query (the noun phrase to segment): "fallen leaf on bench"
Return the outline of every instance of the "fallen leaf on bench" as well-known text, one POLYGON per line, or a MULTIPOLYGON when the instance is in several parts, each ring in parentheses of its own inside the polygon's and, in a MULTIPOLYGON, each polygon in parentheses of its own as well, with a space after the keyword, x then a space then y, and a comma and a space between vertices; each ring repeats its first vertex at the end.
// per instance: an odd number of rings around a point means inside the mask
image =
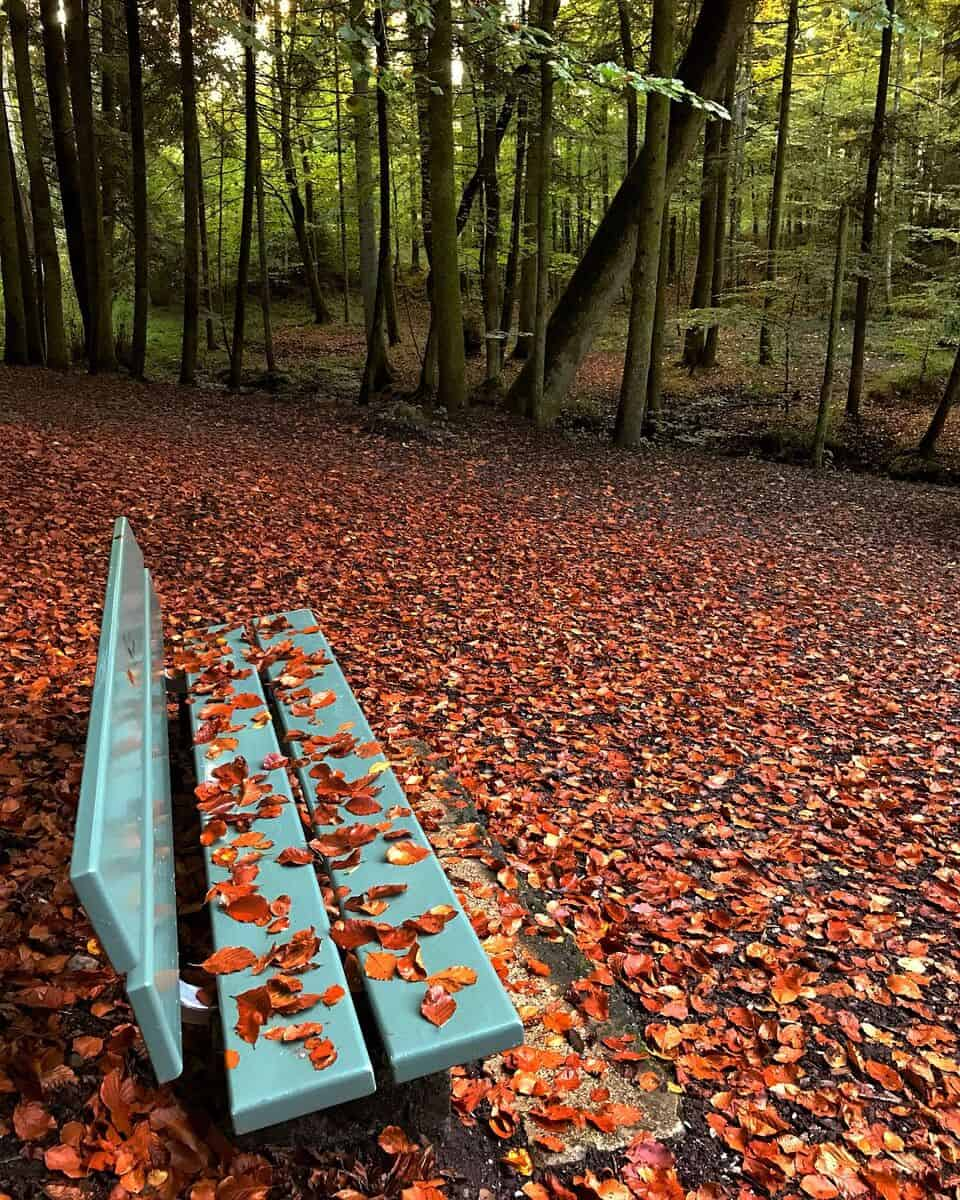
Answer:
POLYGON ((241 897, 226 906, 225 911, 233 919, 244 923, 267 924, 271 918, 271 912, 266 900, 262 895, 256 894, 241 897))
POLYGON ((378 1138, 378 1143, 384 1152, 393 1155, 410 1153, 418 1149, 417 1143, 413 1142, 399 1126, 387 1126, 381 1132, 378 1138))
POLYGON ((279 854, 275 860, 278 864, 286 866, 301 866, 309 864, 313 861, 313 856, 311 851, 304 847, 299 847, 291 846, 286 848, 279 854))
POLYGON ((372 917, 380 916, 389 907, 387 902, 383 900, 377 900, 367 901, 361 896, 357 896, 345 902, 344 907, 345 911, 358 912, 362 912, 372 917))
POLYGON ((396 841, 404 838, 409 839, 413 836, 409 829, 390 829, 387 822, 383 832, 384 839, 388 841, 396 841))
POLYGON ((440 984, 435 984, 428 987, 420 1006, 420 1010, 423 1016, 437 1027, 441 1027, 453 1016, 457 1006, 452 996, 440 984))
POLYGON ((344 806, 351 814, 359 816, 368 815, 373 815, 381 811, 381 807, 373 798, 364 796, 357 796, 348 801, 344 806))
POLYGON ((386 860, 393 865, 400 866, 408 866, 418 863, 430 854, 430 849, 418 845, 410 841, 402 841, 390 845, 386 852, 386 860))
POLYGON ((271 751, 265 756, 262 764, 265 771, 272 771, 284 767, 289 761, 287 757, 275 751, 271 751))
POLYGON ((265 836, 262 832, 256 831, 249 831, 240 835, 232 841, 232 845, 238 847, 253 847, 264 850, 272 848, 274 843, 265 836))
MULTIPOLYGON (((240 785, 246 777, 248 769, 244 756, 238 756, 229 763, 223 764, 212 771, 213 775, 222 789, 228 789, 240 785)), ((197 788, 198 793, 203 788, 212 786, 208 783, 197 788)))
POLYGON ((323 1032, 323 1024, 316 1022, 305 1022, 286 1026, 275 1026, 265 1030, 263 1036, 267 1039, 285 1043, 317 1036, 323 1032))
POLYGON ((250 721, 255 728, 262 728, 273 720, 271 715, 267 709, 262 709, 261 711, 254 714, 250 721))
POLYGON ((411 918, 404 922, 406 926, 414 929, 421 933, 429 935, 441 932, 447 923, 457 915, 457 910, 449 905, 436 905, 426 912, 415 918, 411 918))
POLYGON ((381 753, 381 747, 377 741, 369 741, 358 746, 355 752, 358 758, 369 758, 381 753))
POLYGON ((376 926, 377 936, 381 946, 386 950, 397 951, 408 950, 416 941, 417 931, 406 922, 400 926, 394 926, 387 923, 381 923, 376 926))
POLYGON ((419 944, 414 943, 409 952, 398 960, 397 969, 400 976, 407 982, 421 982, 426 979, 427 974, 419 944))
POLYGON ((240 1058, 239 1052, 234 1049, 228 1049, 224 1051, 224 1057, 225 1067, 228 1069, 233 1069, 239 1064, 240 1058))
POLYGON ((302 970, 310 965, 320 946, 320 939, 315 933, 313 926, 294 932, 289 941, 274 949, 269 960, 287 972, 302 970))
POLYGON ((377 939, 377 929, 371 921, 349 919, 336 921, 331 927, 331 937, 335 944, 342 949, 349 950, 377 939))
POLYGON ((289 913, 292 903, 290 895, 283 894, 274 899, 270 905, 270 910, 274 917, 285 916, 289 913))
POLYGON ((366 955, 364 962, 364 971, 368 978, 381 981, 391 979, 397 970, 397 960, 395 956, 389 953, 372 951, 366 955))
POLYGON ((243 970, 253 964, 256 960, 256 955, 248 947, 238 946, 228 946, 220 949, 200 964, 202 969, 213 975, 234 973, 243 970))
POLYGON ((440 984, 447 992, 454 993, 464 987, 471 986, 476 983, 477 979, 476 971, 470 967, 459 965, 446 968, 429 976, 428 982, 431 986, 440 984))
POLYGON ((202 831, 200 841, 202 846, 209 846, 224 837, 227 832, 227 825, 222 819, 215 819, 208 822, 202 831))
POLYGON ((376 899, 384 897, 392 897, 404 893, 408 888, 408 884, 404 883, 389 884, 377 885, 367 890, 364 894, 369 899, 376 899))
POLYGON ((337 984, 329 986, 321 995, 321 1000, 324 1005, 328 1007, 333 1007, 342 1000, 346 993, 344 988, 337 984))
POLYGON ((238 1007, 238 1019, 234 1028, 239 1037, 250 1044, 255 1044, 261 1028, 273 1011, 271 998, 266 986, 260 986, 235 996, 238 1007))
POLYGON ((262 698, 258 695, 251 692, 247 692, 230 697, 230 703, 234 708, 245 709, 257 707, 262 704, 262 698))
POLYGON ((206 758, 210 760, 216 759, 228 751, 235 750, 238 744, 238 738, 232 737, 227 737, 217 738, 211 741, 206 752, 206 758))
POLYGON ((320 1070, 327 1068, 337 1059, 337 1052, 332 1042, 328 1039, 310 1039, 305 1043, 311 1062, 315 1069, 320 1070))

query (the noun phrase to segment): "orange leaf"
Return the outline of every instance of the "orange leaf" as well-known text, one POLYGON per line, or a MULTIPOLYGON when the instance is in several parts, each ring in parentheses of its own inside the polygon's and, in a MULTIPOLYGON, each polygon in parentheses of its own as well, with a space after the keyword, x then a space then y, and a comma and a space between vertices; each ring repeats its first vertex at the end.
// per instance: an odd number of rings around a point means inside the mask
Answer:
POLYGON ((388 847, 386 854, 386 860, 394 866, 409 866, 421 861, 430 854, 430 849, 418 845, 408 840, 396 842, 388 847))
POLYGON ((335 984, 329 986, 321 995, 321 1000, 324 1005, 328 1007, 333 1007, 342 1000, 346 993, 344 988, 339 985, 335 984))
POLYGON ((234 1049, 226 1049, 224 1052, 224 1058, 226 1069, 234 1069, 239 1064, 240 1058, 239 1052, 234 1049))
POLYGON ((220 949, 200 964, 203 969, 213 975, 234 973, 242 970, 253 964, 256 960, 256 955, 248 947, 238 946, 228 946, 220 949))
POLYGON ((305 847, 300 847, 290 846, 281 851, 275 860, 278 864, 287 866, 292 865, 300 866, 308 864, 313 861, 313 855, 311 851, 305 847))
POLYGON ((264 1032, 264 1037, 269 1040, 278 1041, 285 1043, 317 1036, 322 1033, 323 1025, 317 1022, 303 1022, 285 1026, 274 1026, 264 1032))
POLYGON ((433 974, 427 979, 428 985, 439 985, 452 995, 464 987, 471 986, 476 983, 477 977, 475 969, 465 966, 451 966, 433 974))
POLYGON ((315 1069, 320 1070, 327 1068, 337 1059, 337 1052, 332 1042, 328 1039, 311 1038, 304 1043, 308 1052, 311 1062, 315 1069))
POLYGON ((226 906, 225 910, 228 916, 239 922, 262 925, 268 923, 271 916, 270 909, 264 897, 258 894, 254 894, 240 897, 226 906))
POLYGON ((457 1006, 452 996, 439 984, 435 984, 428 987, 421 1003, 420 1010, 423 1016, 429 1021, 438 1027, 442 1026, 453 1016, 457 1006))
POLYGON ((416 1143, 412 1141, 399 1126, 387 1126, 381 1132, 378 1138, 378 1145, 388 1154, 410 1153, 418 1148, 416 1143))
POLYGON ((388 980, 394 976, 397 968, 397 958, 391 953, 370 951, 364 959, 364 972, 368 978, 383 981, 388 980))

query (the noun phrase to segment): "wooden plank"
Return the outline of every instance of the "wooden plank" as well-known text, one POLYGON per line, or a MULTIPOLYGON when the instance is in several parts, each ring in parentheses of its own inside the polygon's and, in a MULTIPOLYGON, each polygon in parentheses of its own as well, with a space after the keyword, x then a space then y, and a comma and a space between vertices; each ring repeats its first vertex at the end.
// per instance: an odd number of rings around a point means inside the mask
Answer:
POLYGON ((115 970, 127 973, 137 962, 140 938, 142 829, 146 807, 143 763, 148 639, 145 622, 145 577, 142 555, 125 517, 115 522, 71 864, 71 881, 115 970))
POLYGON ((145 620, 149 635, 149 672, 144 675, 149 701, 145 708, 144 737, 144 763, 148 807, 142 829, 141 864, 142 882, 138 960, 126 979, 127 991, 159 1082, 168 1082, 182 1073, 182 1032, 179 995, 179 962, 174 860, 163 641, 160 607, 148 570, 145 581, 145 620))
MULTIPOLYGON (((273 967, 255 976, 250 968, 216 978, 225 1050, 237 1063, 226 1071, 232 1117, 236 1133, 245 1133, 372 1093, 376 1089, 373 1072, 350 996, 338 951, 329 936, 329 924, 312 864, 285 867, 275 860, 286 847, 307 848, 303 829, 283 767, 264 770, 264 760, 280 752, 272 722, 258 723, 267 705, 257 673, 253 671, 234 681, 234 694, 252 693, 260 702, 253 707, 234 710, 230 720, 243 728, 229 734, 239 740, 235 749, 209 758, 212 747, 204 740, 194 748, 197 777, 201 784, 214 779, 214 770, 242 756, 251 776, 262 773, 271 793, 280 799, 275 817, 255 820, 250 832, 262 833, 273 845, 260 849, 256 882, 260 894, 270 902, 284 894, 290 898, 288 929, 271 934, 266 926, 237 922, 215 901, 210 904, 214 947, 246 946, 260 957, 271 945, 287 943, 294 932, 313 927, 322 940, 312 968, 297 975, 304 993, 324 993, 333 986, 344 989, 344 997, 330 1008, 320 1002, 306 1011, 289 1016, 271 1015, 266 1027, 313 1021, 323 1023, 322 1041, 329 1038, 336 1051, 336 1062, 318 1071, 308 1057, 309 1042, 280 1043, 260 1035, 253 1046, 241 1037, 236 1028, 239 1016, 238 995, 263 986, 279 972, 273 967)), ((224 666, 235 671, 249 670, 242 656, 247 647, 239 630, 215 630, 224 666)), ((215 853, 224 849, 236 835, 233 829, 204 850, 209 884, 230 880, 229 869, 214 862, 215 853)), ((195 738, 203 722, 201 711, 211 696, 197 693, 204 680, 202 671, 187 675, 191 694, 191 722, 195 738)), ((201 813, 205 829, 215 817, 201 813)), ((254 812, 253 807, 234 811, 254 812)))
MULTIPOLYGON (((409 809, 397 779, 379 751, 367 758, 352 752, 373 740, 370 728, 310 610, 299 610, 260 621, 258 639, 267 648, 287 642, 307 658, 302 664, 303 678, 295 681, 289 672, 302 670, 297 661, 284 656, 267 669, 276 694, 278 716, 286 734, 348 735, 327 746, 296 738, 296 752, 308 759, 297 771, 321 840, 350 826, 386 824, 386 828, 361 847, 358 863, 344 851, 324 856, 336 887, 350 890, 340 901, 343 919, 364 919, 364 913, 349 910, 347 901, 383 884, 407 884, 407 891, 388 900, 388 909, 376 919, 397 927, 437 906, 452 906, 456 914, 438 933, 418 937, 423 961, 428 976, 459 965, 475 973, 477 982, 455 993, 456 1010, 447 1022, 438 1028, 420 1013, 427 987, 426 982, 409 982, 396 975, 386 980, 368 979, 364 968, 370 953, 383 953, 376 941, 356 949, 366 987, 395 1080, 403 1082, 517 1046, 523 1041, 523 1026, 497 975, 474 932, 420 826, 409 809), (374 772, 377 812, 356 814, 340 806, 352 799, 336 792, 333 771, 352 783, 374 772), (386 851, 408 841, 428 854, 409 866, 392 865, 386 851), (405 830, 402 840, 392 840, 383 834, 405 830), (310 696, 321 702, 311 709, 310 696)), ((372 784, 361 790, 370 795, 372 784)))

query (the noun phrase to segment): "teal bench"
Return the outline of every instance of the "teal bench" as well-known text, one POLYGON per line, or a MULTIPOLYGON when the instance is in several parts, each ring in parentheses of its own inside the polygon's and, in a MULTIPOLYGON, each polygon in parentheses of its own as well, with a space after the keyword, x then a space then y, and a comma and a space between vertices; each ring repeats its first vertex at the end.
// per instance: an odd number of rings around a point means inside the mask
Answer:
MULTIPOLYGON (((366 991, 384 1056, 397 1085, 518 1045, 524 1040, 521 1022, 367 724, 311 612, 299 610, 257 621, 248 643, 242 629, 214 626, 183 657, 197 786, 198 829, 206 866, 218 998, 231 1117, 237 1134, 252 1131, 374 1093, 377 1082, 347 978, 366 991), (327 867, 341 915, 331 928, 313 864, 318 857, 327 867), (300 811, 287 777, 287 754, 307 807, 300 811)), ((183 1053, 164 658, 160 608, 131 527, 122 517, 115 524, 71 868, 73 886, 114 969, 126 976, 127 992, 159 1082, 172 1081, 182 1073, 183 1053)))

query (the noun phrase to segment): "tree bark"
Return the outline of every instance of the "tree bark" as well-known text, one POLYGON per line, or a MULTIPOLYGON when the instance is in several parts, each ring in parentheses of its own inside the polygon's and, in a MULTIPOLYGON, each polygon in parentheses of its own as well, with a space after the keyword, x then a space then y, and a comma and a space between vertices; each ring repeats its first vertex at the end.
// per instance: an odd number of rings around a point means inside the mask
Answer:
MULTIPOLYGON (((531 383, 528 412, 538 427, 546 427, 554 416, 545 388, 547 327, 548 319, 550 252, 548 241, 548 226, 550 221, 553 144, 553 97, 554 83, 553 68, 547 53, 541 55, 539 125, 536 141, 538 173, 536 306, 531 354, 531 383)), ((559 0, 541 0, 540 27, 549 40, 552 36, 559 0)))
POLYGON ((452 44, 451 0, 435 0, 433 29, 428 40, 429 101, 432 261, 432 304, 437 335, 438 401, 450 410, 461 410, 466 404, 465 362, 458 258, 453 125, 453 90, 451 74, 452 44))
POLYGON ((184 222, 183 317, 180 374, 180 384, 188 385, 195 384, 199 337, 200 289, 200 249, 199 216, 200 176, 201 169, 196 99, 196 83, 194 59, 192 0, 178 0, 179 47, 181 71, 183 159, 183 218, 184 222))
MULTIPOLYGON (((723 121, 720 131, 719 160, 717 166, 715 227, 714 236, 714 258, 711 285, 711 307, 716 311, 720 306, 725 286, 727 245, 726 228, 730 205, 730 186, 733 121, 723 121)), ((702 365, 709 368, 715 365, 719 338, 719 324, 714 320, 707 328, 703 348, 702 365)), ((732 114, 737 72, 736 60, 729 70, 723 105, 732 114)))
MULTIPOLYGON (((636 252, 632 274, 631 305, 625 361, 614 438, 620 446, 637 446, 644 433, 661 251, 666 199, 666 177, 670 116, 670 99, 652 91, 647 96, 645 130, 645 149, 649 145, 649 164, 648 185, 638 232, 636 252)), ((670 77, 674 56, 674 0, 654 0, 649 71, 652 77, 670 77)))
POLYGON ((842 204, 839 211, 829 327, 824 371, 819 398, 818 415, 811 452, 811 465, 818 470, 822 467, 823 454, 829 422, 835 359, 840 330, 847 242, 848 210, 846 204, 842 204))
MULTIPOLYGON (((29 273, 29 264, 21 263, 21 249, 17 228, 15 191, 17 184, 11 169, 12 157, 6 115, 5 105, 0 126, 0 273, 2 277, 5 323, 4 362, 10 365, 26 365, 29 360, 27 317, 22 282, 25 271, 29 273)), ((0 97, 3 90, 3 61, 0 53, 0 97)))
POLYGON ((691 369, 704 365, 706 330, 698 311, 710 307, 716 250, 717 230, 718 164, 721 140, 720 121, 708 121, 705 132, 699 211, 698 249, 694 281, 690 302, 694 320, 685 330, 683 361, 691 369))
POLYGON ((80 193, 79 166, 68 87, 63 30, 59 18, 59 0, 40 0, 46 86, 50 110, 54 150, 70 267, 84 330, 84 344, 89 357, 93 333, 93 314, 86 269, 86 254, 80 193))
POLYGON ((772 183, 765 268, 765 295, 760 331, 759 362, 768 366, 773 361, 769 320, 774 298, 774 290, 777 278, 780 237, 789 140, 794 56, 798 33, 799 11, 798 0, 790 0, 789 7, 783 72, 779 106, 778 130, 772 183))
MULTIPOLYGON (((373 198, 374 194, 370 139, 370 120, 367 53, 361 42, 353 42, 357 59, 353 73, 353 118, 357 211, 358 215, 360 280, 364 307, 365 328, 369 336, 373 316, 373 307, 375 302, 377 253, 374 221, 373 198)), ((365 26, 364 0, 350 0, 350 24, 357 29, 365 26)))
POLYGON ((112 326, 112 291, 108 268, 99 171, 100 159, 94 119, 88 13, 82 0, 64 0, 65 21, 64 30, 66 57, 78 161, 86 276, 91 310, 91 338, 88 350, 88 364, 91 372, 114 367, 115 356, 112 326))
POLYGON ((646 432, 651 436, 655 436, 661 427, 662 406, 663 359, 665 342, 667 287, 666 271, 668 238, 667 209, 665 204, 662 226, 658 281, 651 344, 651 351, 646 400, 647 416, 646 432))
MULTIPOLYGON (((637 156, 638 144, 638 103, 637 90, 629 83, 626 90, 626 172, 629 172, 637 156)), ((624 69, 630 72, 635 72, 636 66, 629 11, 626 0, 617 0, 617 8, 624 69)), ((670 75, 673 65, 672 60, 665 75, 670 75)))
POLYGON ((101 0, 100 9, 101 26, 100 35, 100 50, 101 114, 103 134, 100 140, 102 205, 105 252, 105 267, 111 298, 114 290, 114 239, 116 219, 116 198, 117 164, 114 141, 118 133, 117 126, 115 64, 113 58, 115 51, 116 12, 114 0, 101 0))
POLYGON ((134 238, 134 311, 130 369, 135 378, 143 378, 145 369, 147 326, 149 299, 149 227, 141 44, 139 14, 139 0, 123 0, 127 34, 133 198, 134 238))
POLYGON ((277 370, 273 338, 268 254, 267 249, 266 222, 261 140, 259 132, 259 118, 254 123, 255 143, 255 178, 258 258, 260 280, 260 298, 263 332, 265 364, 268 372, 273 373, 277 370))
POLYGON ((946 387, 929 426, 918 447, 918 454, 928 459, 933 457, 939 439, 945 426, 950 409, 955 405, 960 397, 960 349, 958 349, 946 387))
POLYGON ((523 193, 527 140, 527 105, 525 96, 518 98, 517 113, 516 138, 510 241, 504 275, 503 303, 500 326, 508 338, 512 328, 518 270, 523 209, 523 193))
POLYGON ((334 30, 333 42, 334 46, 334 70, 336 149, 338 192, 339 224, 344 315, 345 325, 351 321, 349 283, 349 261, 347 245, 347 231, 345 205, 341 94, 339 48, 339 41, 334 30))
MULTIPOLYGON (((550 321, 547 342, 547 375, 545 386, 551 408, 558 409, 582 359, 590 347, 596 332, 624 285, 635 257, 637 232, 649 165, 642 151, 614 197, 556 307, 550 321)), ((749 0, 705 0, 683 60, 674 73, 689 89, 706 98, 716 98, 722 87, 745 22, 749 0)), ((673 106, 668 153, 667 195, 695 146, 704 114, 686 103, 673 106)), ((511 388, 511 395, 525 393, 530 377, 525 367, 511 388)))
POLYGON ((242 0, 242 15, 244 30, 244 102, 245 124, 245 163, 233 329, 229 382, 232 390, 237 390, 241 383, 245 345, 246 306, 251 252, 256 186, 256 174, 258 139, 257 134, 257 105, 255 56, 253 43, 256 33, 256 0, 242 0))
POLYGON ((501 334, 499 254, 500 194, 498 173, 497 108, 497 40, 495 35, 487 39, 483 51, 483 110, 482 168, 484 197, 483 293, 486 354, 486 380, 493 384, 499 379, 502 368, 504 343, 501 334))
POLYGON ((853 420, 859 419, 864 375, 865 348, 876 212, 876 197, 884 140, 887 97, 890 69, 895 8, 895 0, 886 0, 887 20, 882 33, 881 50, 874 115, 870 143, 867 174, 861 225, 860 258, 858 273, 850 373, 846 405, 846 415, 853 420))
POLYGON ((48 182, 43 164, 41 139, 29 52, 27 11, 23 0, 5 0, 10 26, 22 137, 30 184, 30 198, 37 255, 42 269, 47 366, 61 370, 68 368, 69 356, 64 325, 60 261, 48 182))

